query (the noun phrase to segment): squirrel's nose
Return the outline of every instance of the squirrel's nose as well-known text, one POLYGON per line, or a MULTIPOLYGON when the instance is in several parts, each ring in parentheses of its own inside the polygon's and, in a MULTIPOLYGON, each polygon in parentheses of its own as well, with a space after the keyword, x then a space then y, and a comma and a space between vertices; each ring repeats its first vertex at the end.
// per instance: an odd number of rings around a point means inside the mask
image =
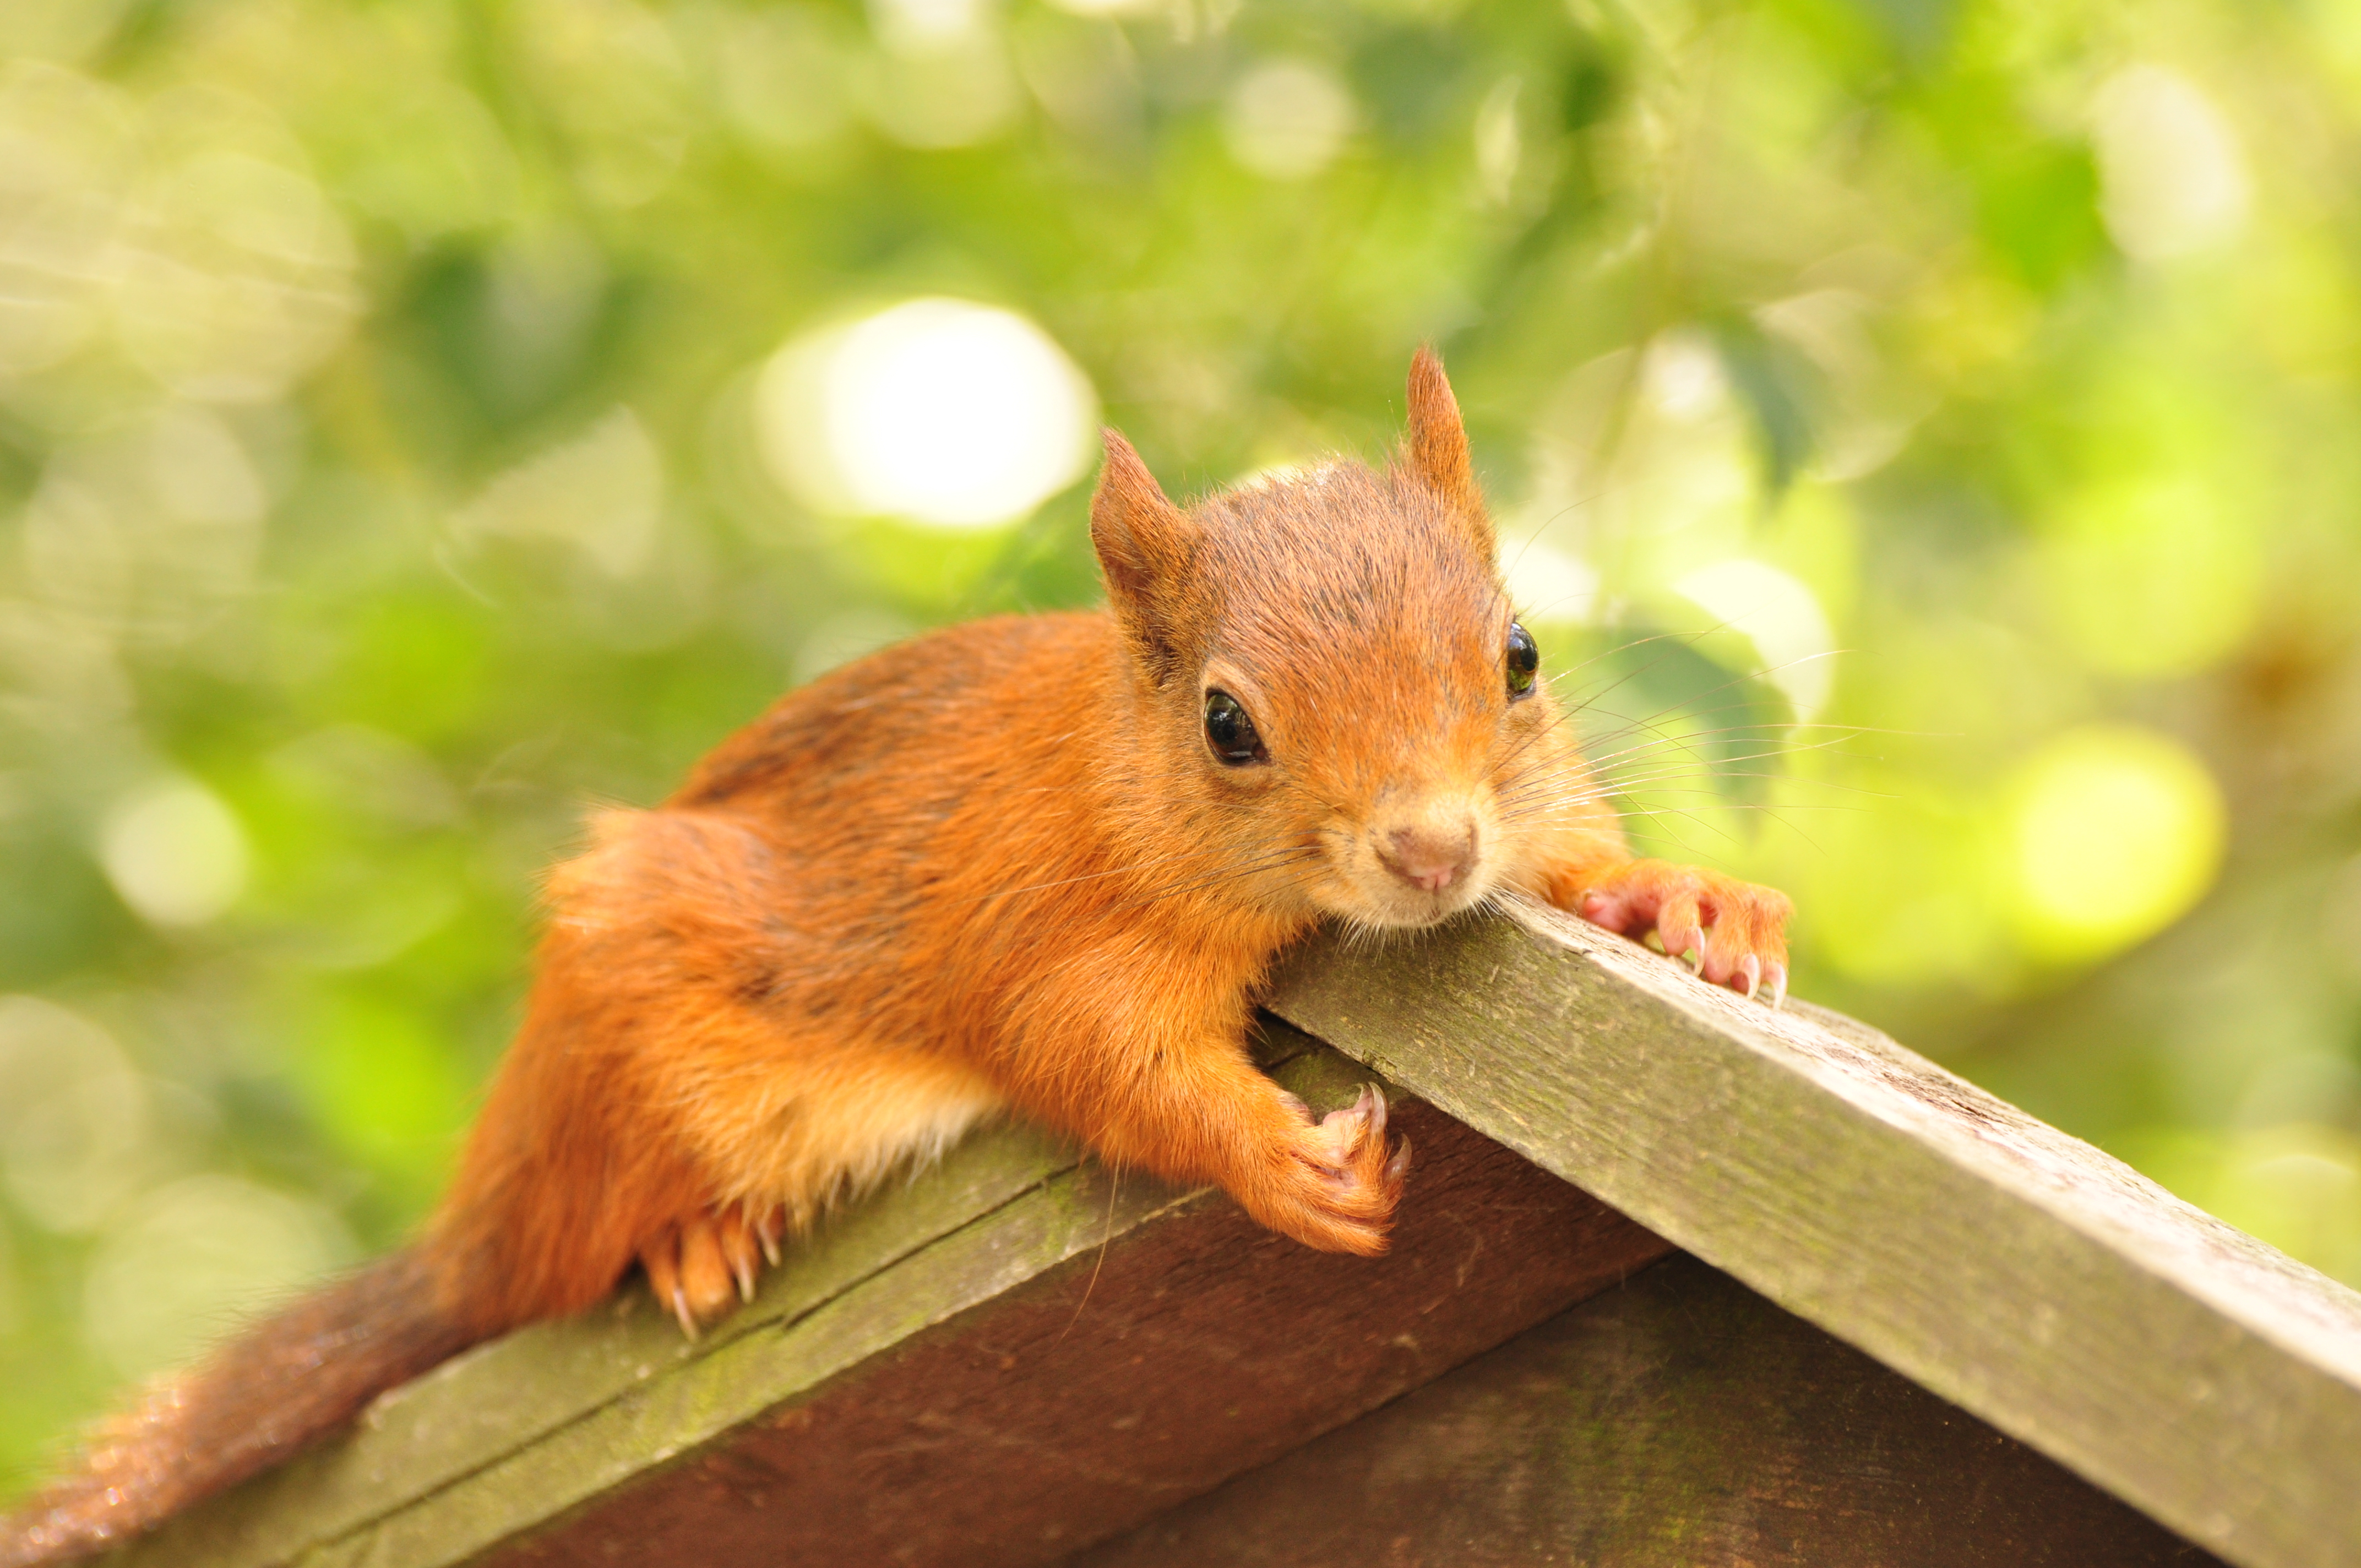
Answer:
POLYGON ((1476 838, 1474 824, 1463 821, 1447 827, 1416 826, 1397 828, 1385 834, 1376 846, 1378 857, 1394 875, 1422 892, 1436 893, 1447 887, 1466 873, 1474 859, 1476 838))

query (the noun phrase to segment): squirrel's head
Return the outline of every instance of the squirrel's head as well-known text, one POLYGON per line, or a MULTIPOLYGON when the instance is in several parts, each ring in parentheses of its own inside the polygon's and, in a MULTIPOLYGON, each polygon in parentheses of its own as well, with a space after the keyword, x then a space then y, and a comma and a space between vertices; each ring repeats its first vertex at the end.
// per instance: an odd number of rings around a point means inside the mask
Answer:
POLYGON ((1224 882, 1264 905, 1331 914, 1367 927, 1424 927, 1471 906, 1505 884, 1521 860, 1522 800, 1563 758, 1545 740, 1558 715, 1537 672, 1538 651, 1511 611, 1455 400, 1434 356, 1421 349, 1410 370, 1408 440, 1384 474, 1346 459, 1210 496, 1186 510, 1169 501, 1130 445, 1110 431, 1091 527, 1147 721, 1164 738, 1162 795, 1235 871, 1224 882))

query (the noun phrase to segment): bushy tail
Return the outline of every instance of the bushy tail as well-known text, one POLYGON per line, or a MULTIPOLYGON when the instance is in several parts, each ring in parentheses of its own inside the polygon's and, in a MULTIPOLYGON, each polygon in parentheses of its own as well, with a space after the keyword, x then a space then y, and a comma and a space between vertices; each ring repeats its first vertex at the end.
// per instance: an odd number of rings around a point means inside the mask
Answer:
POLYGON ((355 1416, 376 1394, 417 1376, 480 1338, 441 1311, 425 1257, 415 1248, 400 1251, 242 1330, 193 1368, 152 1387, 135 1409, 103 1427, 78 1470, 55 1483, 0 1524, 0 1568, 70 1563, 123 1542, 190 1505, 277 1464, 355 1416))

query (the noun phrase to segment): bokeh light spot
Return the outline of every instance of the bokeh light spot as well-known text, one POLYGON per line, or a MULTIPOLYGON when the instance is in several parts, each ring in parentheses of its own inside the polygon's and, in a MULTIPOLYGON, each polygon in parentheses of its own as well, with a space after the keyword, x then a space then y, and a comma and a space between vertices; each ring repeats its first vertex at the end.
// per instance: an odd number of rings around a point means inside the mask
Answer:
POLYGON ((981 0, 874 0, 869 8, 880 50, 866 106, 880 129, 897 141, 916 148, 944 148, 975 145, 1009 128, 1022 104, 1021 88, 1010 65, 994 7, 981 0))
POLYGON ((792 343, 766 366, 755 399, 758 432, 768 466, 796 497, 823 513, 885 515, 943 528, 982 528, 1020 517, 1081 476, 1088 464, 1096 404, 1088 378, 1040 328, 1015 313, 950 299, 912 300, 844 328, 792 343))
POLYGON ((1642 368, 1647 394, 1657 410, 1675 420, 1686 422, 1699 422, 1725 410, 1730 400, 1730 388, 1719 356, 1705 335, 1691 329, 1665 333, 1651 345, 1642 368))
POLYGON ((1224 120, 1228 144, 1235 158, 1248 170, 1273 180, 1292 181, 1309 178, 1326 167, 1342 149, 1356 117, 1350 92, 1330 71, 1311 62, 1292 59, 1262 62, 1246 72, 1233 90, 1224 120))
POLYGON ((1593 616, 1599 589, 1599 574, 1587 563, 1537 539, 1505 552, 1504 574, 1520 615, 1536 625, 1587 625, 1593 616))
POLYGON ((85 1325, 92 1342, 124 1376, 137 1377, 185 1360, 247 1313, 344 1262, 355 1250, 348 1235, 326 1209, 227 1175, 203 1175, 186 1179, 143 1198, 134 1217, 101 1245, 84 1281, 85 1325))
POLYGON ((2038 957, 2086 962, 2131 946, 2168 926, 2189 909, 2213 882, 2224 850, 2225 807, 2219 788, 2203 763, 2180 743, 2158 732, 2132 726, 2090 725, 2068 732, 2027 761, 2016 780, 2012 821, 2020 937, 2038 957))
POLYGON ((961 38, 977 31, 986 22, 980 0, 873 0, 871 10, 880 34, 897 46, 907 47, 961 38))
POLYGON ((100 834, 100 860, 109 880, 127 905, 153 925, 185 927, 210 922, 229 908, 245 890, 247 868, 247 839, 235 815, 216 795, 194 781, 179 777, 135 792, 108 814, 100 834))
POLYGON ((2235 136, 2204 92, 2176 71, 2153 64, 2136 64, 2115 73, 2101 87, 2092 109, 2103 190, 2100 210, 2108 231, 2124 252, 2142 260, 2160 260, 2212 247, 2235 237, 2246 225, 2250 197, 2248 177, 2235 136))
POLYGON ((150 1136, 150 1105, 145 1084, 114 1038, 89 1019, 45 999, 19 994, 0 999, 0 1164, 8 1195, 18 1209, 49 1230, 70 1234, 91 1229, 107 1218, 139 1179, 140 1156, 150 1136))

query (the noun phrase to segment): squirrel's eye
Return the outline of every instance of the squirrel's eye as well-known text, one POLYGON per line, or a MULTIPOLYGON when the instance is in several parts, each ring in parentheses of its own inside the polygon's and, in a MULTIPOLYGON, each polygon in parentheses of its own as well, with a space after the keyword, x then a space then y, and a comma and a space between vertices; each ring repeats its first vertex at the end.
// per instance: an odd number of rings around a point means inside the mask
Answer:
POLYGON ((1535 686, 1540 657, 1538 647, 1532 636, 1521 624, 1512 622, 1508 633, 1504 657, 1506 684, 1511 701, 1530 696, 1535 686))
POLYGON ((1227 693, 1215 688, 1206 693, 1204 714, 1204 734, 1216 757, 1226 765, 1236 767, 1268 758, 1254 725, 1242 705, 1227 693))

